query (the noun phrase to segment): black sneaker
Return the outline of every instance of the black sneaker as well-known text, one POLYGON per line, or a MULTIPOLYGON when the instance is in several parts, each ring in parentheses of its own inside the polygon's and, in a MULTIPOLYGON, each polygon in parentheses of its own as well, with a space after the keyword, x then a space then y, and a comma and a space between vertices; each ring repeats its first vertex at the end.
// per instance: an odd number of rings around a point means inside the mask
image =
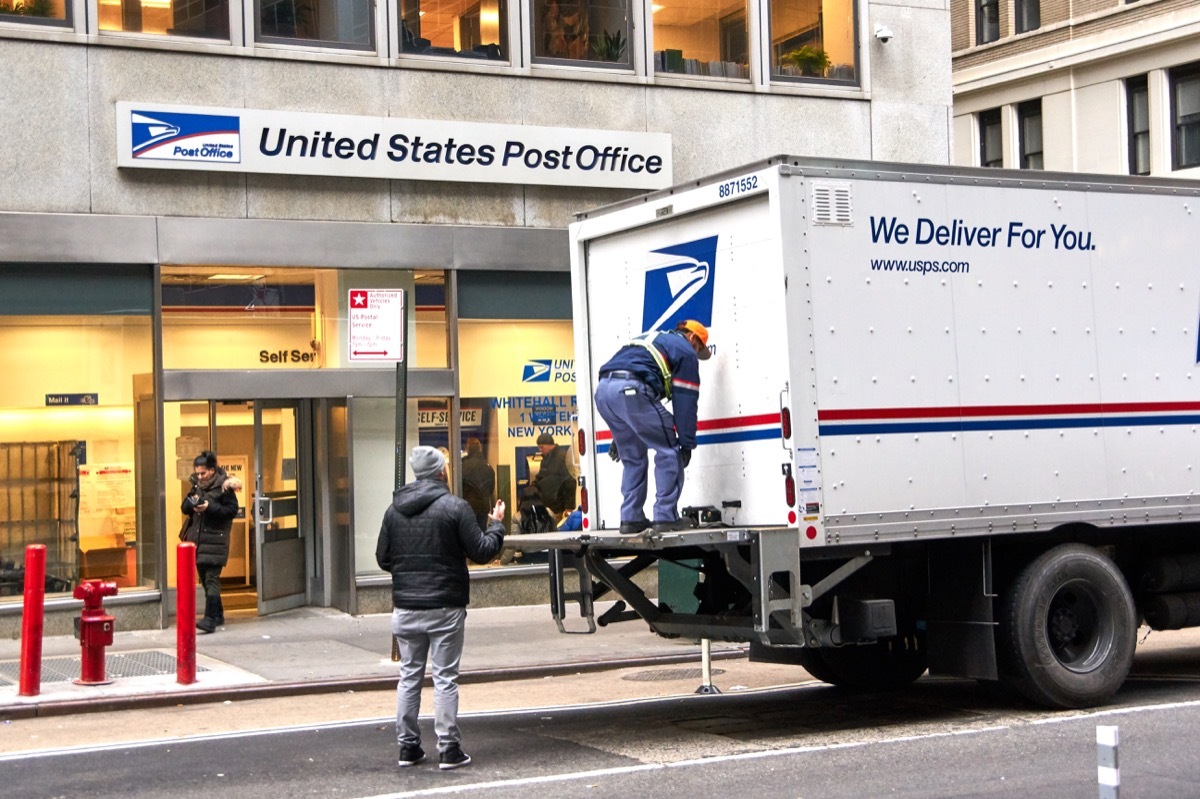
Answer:
POLYGON ((660 534, 670 532, 681 531, 691 529, 691 524, 689 520, 685 518, 681 518, 673 521, 661 521, 653 523, 652 529, 655 534, 660 534))
POLYGON ((646 521, 634 522, 623 522, 620 523, 619 532, 622 535, 633 535, 642 533, 650 527, 650 523, 646 521))
POLYGON ((409 767, 414 766, 424 761, 426 756, 420 746, 414 745, 405 745, 400 747, 398 761, 398 767, 409 767))
POLYGON ((440 758, 439 769, 444 770, 456 769, 471 764, 471 757, 464 752, 457 744, 440 753, 440 758))

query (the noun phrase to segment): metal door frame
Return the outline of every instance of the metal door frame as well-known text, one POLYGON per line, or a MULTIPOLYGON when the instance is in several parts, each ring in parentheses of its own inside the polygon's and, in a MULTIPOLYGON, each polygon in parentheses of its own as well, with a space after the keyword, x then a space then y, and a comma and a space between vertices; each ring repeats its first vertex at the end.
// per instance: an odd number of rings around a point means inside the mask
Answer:
POLYGON ((254 426, 253 507, 255 545, 257 554, 255 567, 258 615, 266 615, 309 604, 311 578, 315 560, 313 548, 316 537, 313 501, 313 464, 311 400, 288 400, 256 399, 252 401, 254 426), (296 483, 297 506, 296 511, 298 538, 302 542, 304 571, 301 577, 302 591, 270 599, 264 599, 264 569, 270 566, 264 552, 266 525, 273 521, 272 498, 262 492, 263 464, 263 410, 290 408, 294 413, 297 470, 296 483))

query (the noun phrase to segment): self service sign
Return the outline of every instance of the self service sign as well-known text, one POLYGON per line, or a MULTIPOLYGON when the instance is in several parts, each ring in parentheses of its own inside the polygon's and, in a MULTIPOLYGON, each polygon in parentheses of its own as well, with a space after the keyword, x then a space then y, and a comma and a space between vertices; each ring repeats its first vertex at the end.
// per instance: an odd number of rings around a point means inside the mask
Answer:
POLYGON ((448 181, 642 189, 658 189, 673 185, 670 134, 289 112, 117 102, 118 167, 448 181))

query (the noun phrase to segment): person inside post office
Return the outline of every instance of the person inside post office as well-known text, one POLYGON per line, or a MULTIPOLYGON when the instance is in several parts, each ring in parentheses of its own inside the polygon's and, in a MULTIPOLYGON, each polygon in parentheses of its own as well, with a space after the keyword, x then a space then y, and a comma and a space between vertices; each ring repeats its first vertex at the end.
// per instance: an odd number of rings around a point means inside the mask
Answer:
POLYGON ((235 492, 242 487, 240 479, 228 475, 218 465, 216 454, 210 451, 204 451, 194 459, 191 489, 182 502, 181 510, 187 517, 180 532, 180 540, 196 544, 196 565, 199 580, 205 591, 205 616, 196 623, 197 630, 210 634, 225 623, 221 598, 220 576, 229 556, 230 529, 240 506, 235 492))

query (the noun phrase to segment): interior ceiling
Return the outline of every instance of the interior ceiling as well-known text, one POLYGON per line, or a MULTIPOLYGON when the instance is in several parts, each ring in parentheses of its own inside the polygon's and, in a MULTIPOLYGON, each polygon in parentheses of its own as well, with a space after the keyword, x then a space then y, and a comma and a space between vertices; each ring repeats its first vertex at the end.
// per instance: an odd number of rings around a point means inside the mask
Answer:
MULTIPOLYGON (((197 285, 208 283, 271 285, 312 285, 318 273, 336 270, 317 270, 309 268, 277 267, 207 266, 162 266, 161 280, 164 284, 181 285, 197 285), (230 278, 222 280, 210 280, 215 275, 234 275, 250 277, 254 279, 240 280, 230 278)), ((418 270, 413 273, 416 283, 423 285, 437 285, 444 282, 444 273, 439 270, 418 270)))

